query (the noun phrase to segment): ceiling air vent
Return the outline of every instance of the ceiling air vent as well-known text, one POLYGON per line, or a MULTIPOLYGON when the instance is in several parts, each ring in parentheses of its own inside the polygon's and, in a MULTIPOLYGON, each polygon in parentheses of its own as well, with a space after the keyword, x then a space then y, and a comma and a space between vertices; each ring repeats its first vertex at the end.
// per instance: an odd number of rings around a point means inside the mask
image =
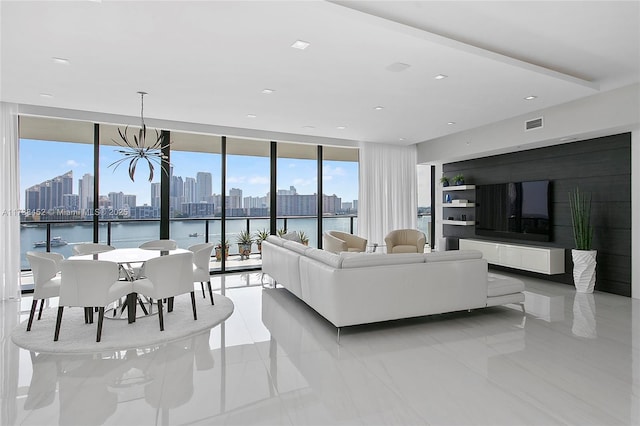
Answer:
POLYGON ((533 119, 525 122, 525 131, 528 131, 540 128, 544 127, 543 126, 543 116, 539 118, 533 119))

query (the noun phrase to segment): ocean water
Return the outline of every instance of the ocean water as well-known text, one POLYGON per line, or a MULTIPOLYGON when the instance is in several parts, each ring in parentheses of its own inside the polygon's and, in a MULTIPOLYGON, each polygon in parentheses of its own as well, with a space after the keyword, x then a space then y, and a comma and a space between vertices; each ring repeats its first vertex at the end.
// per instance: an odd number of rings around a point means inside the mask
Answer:
MULTIPOLYGON (((159 238, 159 221, 141 222, 112 222, 110 244, 117 248, 128 248, 137 247, 143 242, 159 238)), ((92 241, 93 235, 91 222, 80 224, 55 224, 51 226, 51 237, 60 237, 69 243, 65 246, 51 247, 51 251, 63 254, 66 257, 71 256, 73 245, 92 241)), ((194 244, 205 242, 205 220, 175 220, 170 222, 170 237, 177 241, 178 247, 187 248, 194 244), (198 234, 192 238, 190 234, 198 234)), ((46 240, 46 225, 27 224, 21 226, 20 239, 21 265, 22 269, 30 269, 29 264, 25 255, 27 251, 46 251, 46 247, 40 247, 34 248, 34 243, 46 240)), ((317 222, 315 218, 287 218, 287 227, 288 231, 303 231, 309 238, 309 245, 317 248, 317 222)), ((237 251, 236 238, 240 231, 247 227, 247 218, 241 219, 227 219, 226 229, 231 255, 237 251)), ((350 217, 332 217, 323 219, 323 229, 350 232, 350 217)), ((220 220, 209 220, 209 241, 217 244, 221 239, 220 220)), ((249 219, 249 230, 254 235, 258 230, 269 229, 269 219, 249 219)), ((107 223, 101 223, 99 227, 99 242, 107 244, 107 223)), ((428 235, 429 217, 418 217, 418 228, 428 235)), ((278 229, 284 228, 284 219, 278 219, 278 229)), ((357 233, 357 218, 354 218, 354 233, 357 233)), ((258 248, 254 245, 252 251, 258 248)))

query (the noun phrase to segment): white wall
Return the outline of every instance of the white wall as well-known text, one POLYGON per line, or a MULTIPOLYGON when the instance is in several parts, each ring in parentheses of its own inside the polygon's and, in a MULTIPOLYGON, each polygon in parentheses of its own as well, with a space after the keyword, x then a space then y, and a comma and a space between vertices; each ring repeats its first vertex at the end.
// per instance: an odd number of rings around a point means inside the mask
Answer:
MULTIPOLYGON (((417 147, 418 163, 436 164, 436 178, 442 175, 442 164, 457 161, 559 144, 625 132, 632 132, 632 253, 640 253, 640 83, 538 111, 474 129, 420 143, 417 147), (545 127, 531 131, 524 131, 524 121, 543 116, 545 127)), ((633 264, 632 269, 632 297, 640 299, 640 266, 633 264)), ((436 182, 436 212, 442 212, 442 195, 441 186, 436 182)), ((442 225, 436 221, 436 242, 442 237, 442 225)))

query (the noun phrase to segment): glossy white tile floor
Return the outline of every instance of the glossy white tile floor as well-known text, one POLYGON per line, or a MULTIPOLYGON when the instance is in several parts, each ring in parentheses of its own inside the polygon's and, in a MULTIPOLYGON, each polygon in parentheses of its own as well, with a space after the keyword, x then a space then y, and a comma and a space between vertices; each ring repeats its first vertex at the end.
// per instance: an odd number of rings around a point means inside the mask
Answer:
POLYGON ((1 402, 0 425, 106 424, 111 425, 310 424, 373 425, 377 424, 518 425, 595 425, 640 424, 640 301, 608 294, 579 295, 569 286, 526 278, 526 316, 516 307, 502 307, 343 329, 339 345, 333 327, 282 288, 262 289, 258 273, 215 278, 216 285, 235 302, 236 310, 226 322, 203 335, 158 347, 89 356, 59 356, 30 353, 13 345, 8 336, 15 325, 26 318, 31 299, 2 303, 1 402))

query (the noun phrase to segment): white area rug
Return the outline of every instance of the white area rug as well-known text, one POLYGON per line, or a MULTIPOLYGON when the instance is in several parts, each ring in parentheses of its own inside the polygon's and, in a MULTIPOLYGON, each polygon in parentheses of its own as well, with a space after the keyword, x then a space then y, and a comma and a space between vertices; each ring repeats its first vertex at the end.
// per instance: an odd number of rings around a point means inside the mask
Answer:
POLYGON ((58 342, 53 341, 57 311, 57 306, 44 310, 40 322, 34 319, 31 331, 26 331, 27 322, 26 320, 13 330, 11 337, 15 344, 30 351, 49 353, 93 353, 107 351, 149 347, 190 336, 212 328, 227 319, 234 312, 234 304, 228 297, 213 293, 215 305, 210 305, 210 300, 200 297, 196 294, 197 321, 193 319, 190 295, 186 294, 176 297, 173 312, 168 313, 164 311, 164 331, 160 332, 158 316, 138 317, 135 323, 129 324, 127 320, 105 318, 103 324, 101 342, 96 342, 97 322, 97 313, 94 314, 94 324, 84 324, 84 312, 82 308, 71 308, 65 307, 58 342))

